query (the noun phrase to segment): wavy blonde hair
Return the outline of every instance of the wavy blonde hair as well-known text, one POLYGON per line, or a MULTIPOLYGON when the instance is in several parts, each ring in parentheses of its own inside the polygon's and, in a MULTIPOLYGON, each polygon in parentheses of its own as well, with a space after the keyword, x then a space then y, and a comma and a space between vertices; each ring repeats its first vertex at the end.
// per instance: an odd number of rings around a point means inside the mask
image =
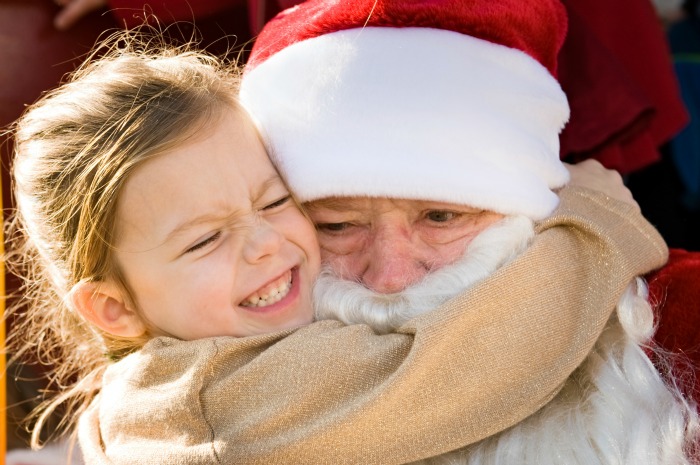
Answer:
POLYGON ((7 349, 15 359, 33 359, 49 368, 48 374, 54 396, 47 395, 33 417, 32 447, 41 447, 39 436, 47 419, 58 406, 65 408, 63 429, 67 430, 99 390, 103 371, 111 361, 141 347, 150 338, 148 334, 138 339, 117 338, 95 329, 70 308, 66 298, 73 286, 82 281, 97 282, 108 279, 120 284, 128 296, 129 290, 114 258, 113 239, 118 196, 130 174, 145 161, 183 143, 225 108, 240 110, 237 100, 240 72, 235 63, 195 50, 192 45, 168 45, 161 35, 141 32, 120 32, 100 43, 85 63, 58 88, 47 93, 27 109, 11 129, 14 140, 13 190, 17 207, 8 226, 8 268, 23 280, 15 302, 8 311, 13 323, 7 349))

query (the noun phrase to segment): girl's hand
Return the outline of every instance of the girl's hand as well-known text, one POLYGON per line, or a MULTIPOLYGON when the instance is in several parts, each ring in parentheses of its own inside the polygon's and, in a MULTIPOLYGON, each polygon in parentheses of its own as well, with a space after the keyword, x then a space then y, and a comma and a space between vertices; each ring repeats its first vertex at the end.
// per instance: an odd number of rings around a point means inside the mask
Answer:
POLYGON ((93 11, 103 8, 107 6, 107 0, 55 0, 55 3, 63 7, 62 9, 54 19, 54 26, 59 30, 67 30, 77 22, 81 18, 93 11))
POLYGON ((564 163, 569 171, 571 178, 569 184, 583 187, 599 191, 617 200, 625 202, 634 206, 639 210, 639 205, 634 199, 630 190, 626 187, 620 174, 615 170, 608 169, 596 160, 590 159, 576 164, 570 164, 564 163))

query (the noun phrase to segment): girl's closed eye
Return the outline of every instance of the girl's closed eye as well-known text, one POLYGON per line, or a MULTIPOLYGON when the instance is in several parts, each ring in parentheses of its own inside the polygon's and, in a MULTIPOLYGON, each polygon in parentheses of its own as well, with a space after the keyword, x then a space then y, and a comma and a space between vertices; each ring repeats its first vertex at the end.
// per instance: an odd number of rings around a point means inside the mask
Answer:
POLYGON ((262 210, 271 210, 286 204, 287 203, 291 200, 291 196, 287 194, 283 197, 265 206, 264 206, 262 210))
POLYGON ((221 231, 217 231, 217 232, 207 237, 186 250, 185 254, 191 253, 201 249, 217 241, 221 236, 221 231))

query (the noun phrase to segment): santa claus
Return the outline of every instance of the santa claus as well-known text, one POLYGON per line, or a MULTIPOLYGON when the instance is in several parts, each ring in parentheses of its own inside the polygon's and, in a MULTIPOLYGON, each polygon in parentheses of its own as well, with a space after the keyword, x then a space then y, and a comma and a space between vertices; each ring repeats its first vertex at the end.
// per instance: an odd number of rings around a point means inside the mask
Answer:
MULTIPOLYGON (((317 226, 326 269, 316 288, 317 316, 350 323, 368 323, 379 332, 391 332, 410 318, 435 307, 489 277, 527 250, 538 224, 552 213, 560 200, 554 192, 568 182, 567 172, 559 159, 559 135, 569 116, 568 102, 556 78, 556 58, 566 32, 566 12, 557 0, 476 0, 411 1, 361 0, 350 2, 312 0, 284 12, 266 26, 255 45, 243 83, 242 98, 259 125, 277 165, 317 226)), ((670 264, 646 281, 640 277, 629 283, 592 350, 552 401, 519 423, 466 448, 430 459, 425 463, 612 464, 688 464, 697 461, 698 418, 688 374, 698 364, 700 263, 699 255, 673 251, 670 264)), ((533 265, 532 280, 524 285, 532 292, 538 291, 537 268, 533 265)), ((501 288, 504 299, 511 299, 516 289, 501 288)), ((503 334, 503 346, 517 336, 503 334)), ((600 256, 601 268, 610 257, 600 256)))

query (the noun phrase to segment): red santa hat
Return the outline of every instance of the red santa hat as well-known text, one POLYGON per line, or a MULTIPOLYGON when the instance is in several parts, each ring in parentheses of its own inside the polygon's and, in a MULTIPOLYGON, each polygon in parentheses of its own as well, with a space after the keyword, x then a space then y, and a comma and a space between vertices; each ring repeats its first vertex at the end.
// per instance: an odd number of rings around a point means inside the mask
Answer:
POLYGON ((283 12, 266 25, 255 43, 242 83, 241 100, 258 123, 274 161, 301 201, 338 196, 364 196, 432 200, 469 205, 507 214, 523 214, 537 221, 549 215, 559 202, 553 191, 568 182, 568 173, 559 160, 559 133, 570 116, 567 100, 556 78, 556 59, 566 31, 566 11, 557 0, 310 0, 283 12))

